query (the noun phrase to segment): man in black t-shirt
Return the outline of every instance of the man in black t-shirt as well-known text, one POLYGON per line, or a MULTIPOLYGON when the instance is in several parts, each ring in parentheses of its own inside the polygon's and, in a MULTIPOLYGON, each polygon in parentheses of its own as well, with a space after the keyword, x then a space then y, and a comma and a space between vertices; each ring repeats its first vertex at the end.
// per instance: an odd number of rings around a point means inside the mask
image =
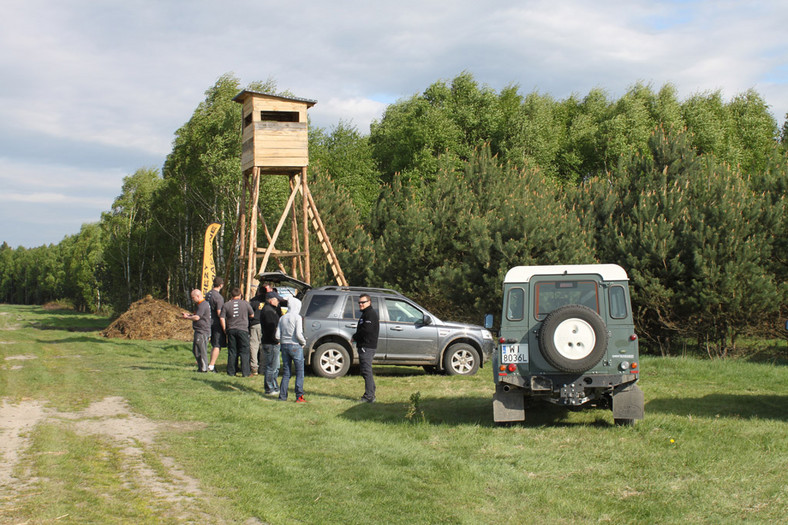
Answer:
POLYGON ((235 376, 237 359, 240 358, 242 375, 248 378, 251 374, 250 364, 249 331, 249 320, 255 315, 248 302, 241 298, 242 292, 238 286, 232 289, 232 299, 223 305, 221 316, 221 321, 227 337, 228 358, 227 373, 231 376, 235 376))
POLYGON ((208 292, 205 297, 210 306, 211 322, 210 338, 212 349, 211 357, 208 369, 211 372, 216 372, 215 365, 219 355, 221 347, 226 346, 226 337, 220 320, 222 308, 224 304, 224 299, 221 293, 224 283, 224 279, 220 277, 215 277, 213 283, 213 289, 208 292))

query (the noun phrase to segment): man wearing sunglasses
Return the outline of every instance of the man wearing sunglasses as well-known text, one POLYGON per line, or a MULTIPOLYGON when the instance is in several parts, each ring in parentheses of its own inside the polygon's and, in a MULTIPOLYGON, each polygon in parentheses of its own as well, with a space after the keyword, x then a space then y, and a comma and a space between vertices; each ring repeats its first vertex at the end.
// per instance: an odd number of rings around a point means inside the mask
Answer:
POLYGON ((360 296, 359 301, 359 307, 361 311, 361 315, 358 321, 357 329, 352 339, 356 342, 358 352, 360 367, 360 371, 365 383, 365 392, 361 399, 362 401, 370 403, 375 402, 375 383, 372 368, 372 364, 375 354, 377 346, 379 334, 379 318, 377 312, 371 307, 371 297, 365 294, 360 296))

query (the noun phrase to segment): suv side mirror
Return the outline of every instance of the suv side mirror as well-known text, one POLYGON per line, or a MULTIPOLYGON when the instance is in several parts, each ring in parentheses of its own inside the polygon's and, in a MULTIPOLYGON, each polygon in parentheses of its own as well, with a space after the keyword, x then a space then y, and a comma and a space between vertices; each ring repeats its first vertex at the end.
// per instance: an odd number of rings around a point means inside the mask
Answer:
POLYGON ((788 319, 785 324, 785 330, 788 331, 788 319))
MULTIPOLYGON (((488 329, 488 330, 492 328, 493 326, 493 314, 486 314, 484 318, 484 328, 488 329)), ((787 322, 787 326, 788 328, 788 324, 787 322)))
POLYGON ((422 324, 424 325, 428 325, 432 324, 432 320, 431 317, 425 314, 422 319, 422 324))

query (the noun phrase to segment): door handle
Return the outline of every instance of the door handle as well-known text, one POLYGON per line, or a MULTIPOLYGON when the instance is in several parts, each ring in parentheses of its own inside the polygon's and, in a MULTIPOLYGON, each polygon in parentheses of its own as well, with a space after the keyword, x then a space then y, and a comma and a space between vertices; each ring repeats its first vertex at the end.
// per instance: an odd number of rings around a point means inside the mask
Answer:
POLYGON ((391 327, 390 330, 395 331, 403 331, 403 328, 399 326, 393 326, 395 327, 391 327))

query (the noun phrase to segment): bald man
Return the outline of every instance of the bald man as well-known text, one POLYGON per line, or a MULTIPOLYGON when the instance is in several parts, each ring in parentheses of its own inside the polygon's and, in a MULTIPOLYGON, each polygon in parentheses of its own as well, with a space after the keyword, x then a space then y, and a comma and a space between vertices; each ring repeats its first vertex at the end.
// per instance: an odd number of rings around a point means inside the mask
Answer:
POLYGON ((197 372, 208 372, 208 344, 211 334, 211 317, 210 306, 199 289, 194 289, 191 293, 191 298, 195 304, 195 312, 191 314, 187 312, 182 312, 183 319, 191 319, 193 326, 194 334, 193 343, 193 353, 197 363, 197 372))

